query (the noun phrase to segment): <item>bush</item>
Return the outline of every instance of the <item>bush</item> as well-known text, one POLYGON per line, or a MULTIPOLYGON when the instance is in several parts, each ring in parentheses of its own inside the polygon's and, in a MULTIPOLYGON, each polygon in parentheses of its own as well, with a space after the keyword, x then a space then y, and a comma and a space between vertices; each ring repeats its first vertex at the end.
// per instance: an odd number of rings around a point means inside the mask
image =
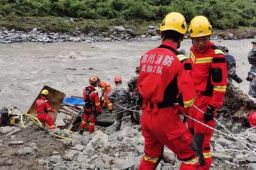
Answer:
POLYGON ((10 0, 0 0, 0 14, 4 16, 16 15, 19 16, 46 16, 69 17, 89 19, 111 19, 124 18, 130 20, 142 20, 155 21, 159 22, 168 12, 177 11, 183 13, 188 22, 196 15, 204 15, 209 18, 213 26, 221 29, 230 28, 236 28, 239 26, 255 26, 256 6, 255 0, 225 0, 227 1, 219 0, 207 0, 203 1, 197 0, 192 1, 190 0, 182 0, 184 1, 176 0, 20 0, 12 4, 10 0))

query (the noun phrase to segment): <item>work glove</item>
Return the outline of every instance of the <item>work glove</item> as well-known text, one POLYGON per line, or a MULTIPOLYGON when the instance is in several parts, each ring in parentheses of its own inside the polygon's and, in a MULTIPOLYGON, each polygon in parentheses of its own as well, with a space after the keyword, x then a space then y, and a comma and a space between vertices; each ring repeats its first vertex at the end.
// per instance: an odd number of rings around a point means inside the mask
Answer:
POLYGON ((102 112, 96 111, 95 116, 96 117, 98 117, 101 113, 102 115, 102 112))
POLYGON ((252 79, 249 75, 246 79, 248 81, 252 81, 252 79))
POLYGON ((235 75, 234 79, 237 83, 241 83, 243 81, 239 76, 235 75))
POLYGON ((213 106, 209 105, 208 104, 206 112, 204 114, 204 118, 205 122, 207 122, 211 120, 213 120, 214 116, 214 110, 215 110, 213 106))

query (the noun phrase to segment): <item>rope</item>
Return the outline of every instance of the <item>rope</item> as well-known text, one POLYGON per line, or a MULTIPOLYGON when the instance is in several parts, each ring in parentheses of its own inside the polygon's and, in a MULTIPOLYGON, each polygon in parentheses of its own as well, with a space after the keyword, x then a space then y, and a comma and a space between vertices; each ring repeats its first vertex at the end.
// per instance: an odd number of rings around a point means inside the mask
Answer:
MULTIPOLYGON (((182 114, 186 117, 189 118, 194 121, 208 128, 221 134, 225 136, 233 139, 240 142, 242 145, 250 151, 250 153, 252 153, 256 155, 256 149, 252 150, 252 149, 246 145, 249 145, 255 148, 256 148, 256 146, 250 143, 244 141, 235 136, 235 134, 231 133, 227 128, 218 121, 215 118, 214 120, 225 129, 228 133, 228 134, 225 133, 221 131, 211 127, 208 125, 191 117, 185 114, 182 114)), ((193 105, 194 109, 195 107, 199 112, 204 113, 202 110, 197 107, 193 105)))
MULTIPOLYGON (((136 106, 132 106, 134 107, 127 108, 115 103, 115 105, 125 110, 120 112, 120 113, 126 111, 130 111, 139 113, 141 112, 137 110, 133 110, 131 109, 138 107, 136 106)), ((118 111, 118 113, 119 113, 119 112, 118 111)))
MULTIPOLYGON (((23 128, 27 128, 26 127, 23 120, 25 116, 26 116, 35 123, 38 127, 43 128, 42 124, 41 123, 38 118, 32 115, 25 113, 24 112, 21 116, 21 124, 23 128)), ((49 134, 55 137, 57 137, 62 139, 71 140, 71 141, 74 139, 67 137, 62 136, 52 133, 49 134)), ((70 133, 73 131, 69 131, 70 133)))
POLYGON ((22 113, 24 114, 21 114, 21 124, 24 129, 26 127, 23 120, 24 116, 26 116, 32 120, 32 121, 36 123, 36 125, 39 125, 37 126, 42 127, 42 125, 40 121, 39 121, 37 117, 36 119, 36 117, 26 113, 22 113))
POLYGON ((253 150, 246 145, 250 145, 256 147, 255 145, 249 143, 238 139, 231 134, 227 134, 221 131, 211 127, 206 124, 204 124, 204 123, 193 118, 187 115, 183 114, 184 116, 204 126, 212 130, 221 134, 225 136, 233 139, 240 142, 243 146, 249 150, 250 150, 250 153, 252 153, 256 155, 256 149, 254 150, 253 150))
POLYGON ((55 137, 68 140, 73 141, 73 139, 68 137, 61 136, 53 133, 51 133, 49 134, 55 137))
MULTIPOLYGON (((214 118, 214 119, 217 123, 218 124, 229 133, 229 136, 232 136, 230 137, 245 144, 250 145, 254 147, 256 147, 256 146, 250 143, 243 141, 239 140, 239 139, 238 135, 240 134, 234 134, 228 130, 225 126, 221 124, 218 120, 214 118)), ((194 105, 192 106, 195 108, 200 112, 204 114, 204 112, 199 108, 194 105)), ((228 134, 223 133, 226 135, 228 134)))

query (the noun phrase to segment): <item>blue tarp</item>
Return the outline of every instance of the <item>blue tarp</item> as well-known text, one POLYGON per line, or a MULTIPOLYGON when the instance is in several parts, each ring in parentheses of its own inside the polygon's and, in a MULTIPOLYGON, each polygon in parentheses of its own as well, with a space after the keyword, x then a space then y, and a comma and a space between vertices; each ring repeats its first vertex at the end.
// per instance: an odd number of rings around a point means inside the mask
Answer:
POLYGON ((63 104, 70 105, 77 105, 75 106, 80 105, 81 105, 81 106, 85 104, 84 99, 83 98, 75 97, 66 97, 65 99, 64 97, 63 104))

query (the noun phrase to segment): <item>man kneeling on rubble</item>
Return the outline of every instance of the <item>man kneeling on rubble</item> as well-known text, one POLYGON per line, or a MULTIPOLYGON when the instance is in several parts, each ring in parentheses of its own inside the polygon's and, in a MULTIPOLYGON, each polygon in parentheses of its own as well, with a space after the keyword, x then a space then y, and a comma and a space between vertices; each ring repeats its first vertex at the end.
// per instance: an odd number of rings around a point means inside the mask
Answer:
POLYGON ((43 89, 40 96, 37 100, 36 99, 35 106, 37 113, 37 117, 41 122, 46 123, 49 127, 49 129, 55 129, 55 125, 54 121, 52 117, 49 113, 50 112, 56 112, 49 104, 47 100, 47 96, 49 93, 50 92, 46 89, 43 89))
POLYGON ((87 125, 88 120, 90 122, 88 128, 89 133, 93 133, 94 131, 94 130, 96 119, 97 116, 102 113, 102 110, 98 93, 95 88, 98 84, 98 77, 96 76, 91 76, 89 79, 89 81, 90 85, 84 88, 86 89, 83 90, 84 102, 85 100, 84 112, 80 126, 80 134, 82 134, 87 125))
POLYGON ((129 105, 130 99, 131 98, 129 93, 126 89, 122 87, 122 79, 120 75, 119 75, 115 77, 114 80, 116 86, 109 95, 108 97, 110 100, 110 101, 114 103, 115 110, 116 114, 116 120, 114 126, 114 130, 116 131, 120 130, 122 122, 123 115, 126 110, 126 109, 129 105))
POLYGON ((162 156, 164 146, 165 146, 172 150, 182 162, 179 170, 198 170, 198 158, 196 155, 197 148, 193 142, 193 137, 179 116, 179 109, 175 104, 178 100, 177 96, 180 92, 183 97, 184 108, 191 107, 195 99, 196 95, 195 89, 190 76, 191 64, 187 63, 183 65, 179 60, 177 56, 177 49, 182 41, 187 30, 187 27, 185 19, 183 15, 176 12, 172 12, 167 15, 163 21, 160 27, 161 36, 163 40, 161 45, 159 47, 149 50, 141 57, 140 64, 140 72, 137 83, 138 89, 143 99, 141 123, 142 134, 144 138, 144 150, 145 154, 142 159, 139 166, 139 170, 152 170, 156 168, 162 156))

